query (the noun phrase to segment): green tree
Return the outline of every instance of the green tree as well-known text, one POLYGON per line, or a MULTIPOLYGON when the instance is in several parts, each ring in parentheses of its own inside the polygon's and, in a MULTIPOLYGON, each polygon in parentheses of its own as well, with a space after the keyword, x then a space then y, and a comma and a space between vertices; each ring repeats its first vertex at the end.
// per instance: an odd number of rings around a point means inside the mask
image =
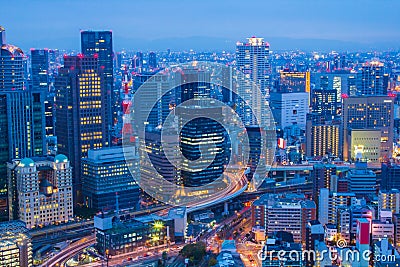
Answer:
POLYGON ((189 244, 185 245, 181 251, 181 255, 187 258, 189 258, 195 263, 197 263, 201 261, 206 254, 206 245, 202 242, 197 242, 199 243, 189 244))
POLYGON ((208 266, 211 267, 217 265, 218 262, 215 257, 211 257, 208 262, 208 266))
POLYGON ((168 255, 166 251, 164 251, 162 252, 162 256, 163 266, 167 265, 166 264, 167 259, 168 261, 168 255))

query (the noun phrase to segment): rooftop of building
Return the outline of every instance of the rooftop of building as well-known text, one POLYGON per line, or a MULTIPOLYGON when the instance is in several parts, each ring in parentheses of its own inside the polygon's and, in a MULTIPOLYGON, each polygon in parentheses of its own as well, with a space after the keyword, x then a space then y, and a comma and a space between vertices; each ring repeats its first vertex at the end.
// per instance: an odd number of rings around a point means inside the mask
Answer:
POLYGON ((245 266, 242 261, 239 254, 235 253, 231 253, 226 251, 221 251, 221 253, 217 256, 217 260, 218 264, 214 266, 225 267, 233 266, 238 267, 243 267, 245 266))
POLYGON ((129 220, 131 221, 118 222, 114 222, 112 226, 112 228, 105 230, 105 233, 112 234, 110 235, 116 234, 120 234, 130 232, 133 230, 146 229, 148 226, 141 222, 136 220, 129 220))
POLYGON ((24 226, 26 226, 24 222, 20 221, 10 221, 6 222, 1 222, 0 225, 0 238, 9 238, 13 236, 13 235, 24 234, 28 237, 28 229, 24 226))
MULTIPOLYGON (((23 158, 22 160, 18 160, 18 159, 12 161, 16 164, 18 164, 18 167, 27 167, 32 166, 32 168, 35 164, 35 163, 47 161, 50 162, 57 162, 55 163, 64 162, 68 162, 68 158, 64 155, 62 154, 58 154, 58 155, 54 157, 52 156, 38 156, 27 158, 23 158)), ((46 168, 45 166, 41 166, 40 168, 46 168)))
POLYGON ((178 208, 170 209, 168 215, 169 218, 184 218, 186 213, 186 208, 184 207, 180 207, 178 208))

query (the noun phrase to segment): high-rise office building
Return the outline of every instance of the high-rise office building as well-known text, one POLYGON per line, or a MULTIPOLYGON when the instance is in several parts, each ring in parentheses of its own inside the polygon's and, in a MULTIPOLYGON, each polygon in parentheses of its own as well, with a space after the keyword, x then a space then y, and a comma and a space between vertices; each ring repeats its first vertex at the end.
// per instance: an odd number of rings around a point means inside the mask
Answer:
POLYGON ((395 163, 383 163, 382 166, 382 173, 381 177, 382 177, 381 185, 381 189, 386 190, 396 189, 400 190, 400 180, 397 178, 400 177, 400 165, 395 163))
POLYGON ((180 92, 180 99, 176 99, 178 103, 182 103, 189 100, 196 98, 206 97, 210 97, 210 90, 211 92, 210 83, 210 72, 208 71, 200 70, 196 68, 187 68, 182 70, 181 76, 176 78, 180 80, 179 84, 181 84, 179 88, 180 92))
POLYGON ((347 193, 349 192, 341 193, 333 192, 327 188, 321 188, 319 193, 318 202, 319 202, 318 209, 319 207, 318 217, 319 221, 324 225, 328 224, 332 224, 336 225, 341 221, 340 214, 340 209, 345 209, 350 206, 352 201, 357 196, 353 193, 347 193))
POLYGON ((317 157, 315 156, 323 157, 327 155, 334 157, 338 157, 341 155, 340 150, 340 121, 337 122, 331 121, 323 123, 313 123, 309 116, 307 116, 306 135, 306 155, 309 157, 317 157))
POLYGON ((137 73, 142 73, 143 69, 143 53, 141 52, 137 52, 135 56, 134 56, 132 60, 132 64, 133 70, 137 73))
POLYGON ((235 101, 235 95, 234 91, 236 91, 236 83, 234 83, 233 75, 235 70, 231 67, 227 67, 222 69, 221 80, 222 100, 222 102, 226 104, 233 105, 235 101))
POLYGON ((72 183, 72 168, 67 157, 61 154, 54 157, 41 157, 25 158, 21 160, 16 160, 8 164, 9 196, 10 221, 18 219, 24 222, 27 228, 30 228, 58 223, 67 223, 73 216, 72 183))
POLYGON ((179 80, 180 73, 172 73, 167 73, 154 75, 150 73, 144 73, 138 74, 133 77, 133 82, 134 90, 142 86, 141 93, 133 95, 133 104, 135 112, 133 113, 135 123, 134 124, 135 127, 144 128, 144 124, 147 129, 158 127, 163 124, 168 115, 175 106, 177 105, 180 98, 180 93, 179 86, 177 87, 179 80), (154 105, 154 97, 156 96, 158 101, 154 105), (149 115, 147 110, 151 110, 149 115))
POLYGON ((294 195, 296 196, 290 196, 272 195, 272 194, 262 196, 252 204, 252 222, 253 226, 259 226, 265 229, 266 233, 270 235, 279 231, 284 231, 292 234, 295 242, 300 243, 306 239, 306 227, 309 221, 316 220, 316 206, 314 201, 306 200, 305 201, 304 196, 294 195))
POLYGON ((237 105, 238 113, 241 117, 245 125, 256 125, 261 123, 256 120, 262 117, 263 110, 262 109, 265 98, 268 98, 270 93, 270 80, 271 72, 269 50, 269 43, 265 42, 263 38, 250 37, 252 38, 248 38, 248 42, 244 43, 238 42, 236 48, 236 58, 237 70, 242 73, 239 77, 237 90, 239 94, 244 99, 236 99, 240 102, 237 105))
POLYGON ((327 120, 332 120, 337 114, 338 116, 338 105, 336 101, 337 95, 337 91, 332 89, 333 90, 325 89, 313 89, 311 95, 311 100, 312 112, 317 113, 323 115, 326 119, 327 120))
POLYGON ((106 93, 104 102, 102 103, 102 107, 105 111, 105 116, 102 118, 105 124, 108 128, 106 138, 108 138, 107 142, 110 143, 111 136, 109 135, 110 131, 113 126, 113 121, 117 119, 117 114, 114 105, 116 99, 119 99, 119 88, 114 89, 114 77, 113 52, 112 31, 81 31, 81 51, 84 56, 92 56, 97 58, 98 67, 102 70, 104 77, 104 89, 106 93))
POLYGON ((106 109, 107 89, 105 91, 103 73, 97 62, 98 58, 80 54, 77 56, 64 56, 64 67, 60 68, 55 84, 56 94, 56 134, 58 138, 57 143, 58 152, 67 155, 73 168, 74 201, 82 202, 81 187, 81 158, 87 157, 89 149, 96 149, 108 146, 108 127, 106 117, 106 109))
POLYGON ((347 67, 346 56, 344 55, 335 55, 334 58, 334 70, 338 70, 345 69, 347 67))
MULTIPOLYGON (((337 168, 335 165, 331 164, 314 164, 313 167, 312 175, 311 176, 313 184, 313 197, 319 206, 318 199, 321 187, 322 188, 326 188, 331 191, 335 191, 333 189, 335 186, 335 182, 337 179, 337 168)), ((323 222, 320 219, 321 223, 323 222)))
POLYGON ((0 257, 2 266, 8 266, 29 267, 33 266, 32 248, 31 237, 28 232, 23 223, 19 221, 12 221, 8 222, 0 223, 0 257))
POLYGON ((355 93, 359 96, 387 95, 387 84, 384 83, 384 64, 378 61, 372 61, 364 63, 359 73, 358 72, 357 93, 355 93))
POLYGON ((82 159, 82 191, 85 205, 96 210, 116 209, 116 194, 118 194, 119 206, 120 209, 137 208, 139 201, 139 188, 136 182, 139 174, 139 157, 136 147, 128 148, 116 147, 111 148, 93 149, 88 150, 88 157, 82 159))
POLYGON ((150 52, 148 56, 149 58, 148 62, 148 66, 149 70, 153 70, 157 68, 157 57, 155 52, 150 52))
POLYGON ((47 49, 31 49, 31 70, 32 88, 38 90, 40 90, 44 92, 48 92, 49 90, 49 50, 47 49))
POLYGON ((238 70, 244 73, 248 79, 255 83, 259 86, 261 91, 265 97, 269 95, 270 85, 270 77, 271 71, 269 51, 269 43, 265 42, 263 38, 252 37, 249 38, 247 43, 238 42, 236 46, 236 54, 237 66, 238 70))
POLYGON ((394 214, 399 213, 400 211, 400 191, 397 189, 392 189, 387 191, 385 190, 380 190, 378 196, 378 211, 385 210, 389 210, 394 214))
POLYGON ((276 89, 276 91, 281 93, 302 92, 306 92, 310 93, 310 72, 304 72, 286 71, 286 70, 280 72, 279 81, 279 83, 276 89))
POLYGON ((44 105, 45 94, 36 91, 26 90, 24 83, 25 72, 24 71, 24 65, 25 57, 21 49, 5 42, 5 32, 4 28, 0 27, 1 44, 0 57, 0 138, 3 142, 0 142, 0 203, 1 210, 0 217, 6 216, 7 182, 7 163, 14 159, 20 159, 25 157, 40 156, 45 152, 45 132, 44 105))
POLYGON ((365 160, 370 163, 374 163, 380 165, 381 155, 381 129, 352 129, 350 134, 351 154, 351 159, 358 160, 365 160))
POLYGON ((376 190, 377 182, 376 174, 371 170, 367 169, 367 162, 356 162, 356 168, 349 170, 348 174, 348 178, 350 182, 350 191, 354 193, 358 196, 371 196, 376 194, 376 190))
POLYGON ((225 149, 225 129, 218 121, 208 118, 210 113, 214 116, 218 116, 222 119, 222 107, 206 107, 198 108, 198 106, 192 105, 182 107, 178 105, 176 113, 182 129, 179 134, 180 140, 180 147, 183 157, 181 174, 183 186, 194 187, 205 185, 214 181, 220 177, 224 171, 224 165, 227 164, 225 149), (192 120, 194 114, 199 117, 192 120))
POLYGON ((25 77, 24 66, 26 60, 25 56, 23 52, 19 47, 6 43, 6 38, 5 29, 0 25, 0 42, 1 47, 0 58, 1 56, 0 65, 0 91, 17 90, 24 90, 24 81, 25 77))
MULTIPOLYGON (((386 96, 364 96, 360 97, 349 97, 343 98, 343 140, 344 144, 343 157, 344 160, 351 160, 352 150, 356 148, 351 143, 351 133, 353 129, 357 130, 360 129, 367 130, 374 129, 378 129, 381 131, 380 142, 380 161, 390 158, 392 156, 393 144, 393 123, 394 119, 393 110, 393 98, 386 96)), ((359 151, 359 154, 363 155, 363 151, 359 151)))
POLYGON ((302 129, 305 130, 306 126, 306 116, 309 110, 309 94, 306 92, 301 92, 297 93, 271 93, 270 99, 270 103, 271 109, 275 119, 277 126, 282 129, 295 123, 302 129))
POLYGON ((341 98, 342 94, 350 95, 355 89, 356 73, 351 72, 347 70, 337 70, 332 72, 312 73, 311 76, 311 82, 314 86, 315 90, 336 90, 336 102, 339 108, 341 104, 341 98))
POLYGON ((55 146, 56 142, 56 138, 54 135, 54 92, 50 92, 50 85, 54 78, 55 59, 53 59, 55 51, 47 49, 31 49, 31 75, 32 89, 39 92, 42 92, 46 98, 44 101, 45 111, 46 146, 47 154, 56 154, 55 146))
MULTIPOLYGON (((324 242, 325 236, 325 230, 322 224, 317 220, 313 220, 313 221, 308 222, 306 226, 306 233, 305 248, 308 252, 309 251, 315 250, 316 246, 319 242, 324 242)), ((305 265, 306 267, 310 267, 314 266, 316 259, 306 259, 305 261, 305 265)))

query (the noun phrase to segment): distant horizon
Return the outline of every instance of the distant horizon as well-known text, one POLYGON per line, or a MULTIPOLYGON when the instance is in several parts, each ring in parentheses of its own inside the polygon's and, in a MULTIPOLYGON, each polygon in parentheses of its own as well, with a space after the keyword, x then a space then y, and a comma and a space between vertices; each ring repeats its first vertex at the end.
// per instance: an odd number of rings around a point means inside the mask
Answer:
POLYGON ((148 51, 153 50, 179 50, 192 48, 197 51, 218 51, 223 50, 234 51, 236 41, 241 41, 250 36, 259 36, 271 43, 271 50, 283 50, 298 49, 306 51, 327 51, 331 50, 350 51, 379 49, 380 50, 396 50, 400 48, 400 22, 396 11, 400 9, 400 1, 394 0, 379 1, 369 0, 343 0, 329 1, 309 0, 305 2, 294 0, 253 1, 249 4, 238 0, 222 1, 204 0, 200 2, 172 0, 168 1, 156 0, 123 0, 111 1, 107 0, 89 1, 70 0, 57 2, 47 0, 35 1, 17 0, 13 5, 3 5, 0 11, 0 24, 6 28, 8 42, 20 47, 25 51, 31 48, 52 48, 78 50, 80 45, 80 30, 113 30, 115 50, 127 49, 148 51), (16 12, 15 6, 23 7, 16 12))
MULTIPOLYGON (((199 52, 214 52, 219 51, 234 52, 236 48, 236 42, 240 41, 244 41, 248 38, 256 35, 250 35, 246 37, 237 38, 237 40, 220 37, 200 36, 176 37, 172 37, 156 39, 132 39, 121 37, 113 31, 113 47, 115 51, 120 51, 124 50, 131 51, 141 51, 146 52, 155 51, 160 52, 169 49, 173 52, 186 51, 193 50, 199 52)), ((311 38, 296 38, 273 36, 275 37, 255 36, 263 38, 270 43, 270 49, 273 51, 283 51, 296 50, 308 52, 328 52, 332 51, 341 52, 362 52, 377 51, 381 52, 396 51, 400 51, 400 43, 396 42, 378 42, 372 43, 343 41, 339 40, 311 38)), ((25 53, 32 49, 45 49, 43 48, 76 51, 80 51, 80 29, 75 37, 39 40, 27 42, 17 43, 10 39, 7 27, 5 27, 7 43, 20 47, 25 53)), ((102 31, 107 29, 89 29, 96 31, 102 31)))

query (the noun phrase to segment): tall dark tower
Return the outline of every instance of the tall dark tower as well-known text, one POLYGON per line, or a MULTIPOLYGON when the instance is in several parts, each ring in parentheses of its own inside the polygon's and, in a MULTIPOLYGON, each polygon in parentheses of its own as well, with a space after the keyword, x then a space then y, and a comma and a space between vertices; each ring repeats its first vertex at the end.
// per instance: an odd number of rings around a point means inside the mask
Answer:
POLYGON ((88 156, 88 150, 109 146, 108 139, 109 133, 105 118, 106 118, 106 110, 103 108, 108 96, 104 86, 105 81, 102 68, 98 65, 98 58, 93 56, 84 56, 81 53, 77 56, 64 56, 64 67, 60 68, 59 73, 55 81, 56 97, 56 134, 58 138, 58 152, 67 156, 72 164, 74 173, 73 177, 74 199, 75 203, 79 203, 82 201, 81 190, 81 159, 88 156))
POLYGON ((35 89, 45 92, 49 91, 49 53, 48 49, 31 49, 31 70, 32 84, 32 88, 35 89))
MULTIPOLYGON (((117 111, 114 107, 112 103, 116 103, 115 99, 119 99, 119 88, 114 91, 114 79, 113 75, 114 73, 113 54, 112 31, 81 31, 81 51, 84 56, 93 56, 98 58, 97 62, 99 67, 102 71, 104 75, 104 84, 106 93, 106 99, 104 103, 104 108, 106 111, 106 115, 104 119, 109 131, 113 127, 113 121, 116 121, 117 117, 117 111)), ((110 143, 110 136, 107 136, 108 140, 108 143, 110 143)))
POLYGON ((226 156, 225 137, 225 129, 220 123, 213 119, 208 118, 210 114, 222 118, 222 107, 214 106, 199 109, 197 105, 191 105, 183 107, 179 106, 176 109, 182 129, 179 136, 180 142, 180 149, 184 157, 183 164, 184 168, 181 169, 181 174, 183 185, 189 187, 195 187, 207 185, 220 177, 224 171, 224 166, 227 162, 226 156), (194 114, 199 117, 190 120, 194 114), (183 123, 188 120, 186 124, 183 123))
POLYGON ((157 64, 156 53, 152 52, 149 53, 149 57, 148 66, 149 70, 153 70, 157 68, 157 64))
POLYGON ((359 74, 358 73, 357 95, 360 96, 387 95, 387 83, 384 82, 384 63, 377 61, 372 61, 364 63, 359 74))
POLYGON ((22 50, 14 45, 6 44, 4 28, 0 26, 0 40, 1 44, 0 55, 0 151, 0 221, 6 217, 7 181, 7 162, 11 162, 14 159, 22 159, 26 157, 41 156, 45 150, 44 104, 44 94, 39 92, 25 89, 24 80, 24 64, 26 59, 22 50))

